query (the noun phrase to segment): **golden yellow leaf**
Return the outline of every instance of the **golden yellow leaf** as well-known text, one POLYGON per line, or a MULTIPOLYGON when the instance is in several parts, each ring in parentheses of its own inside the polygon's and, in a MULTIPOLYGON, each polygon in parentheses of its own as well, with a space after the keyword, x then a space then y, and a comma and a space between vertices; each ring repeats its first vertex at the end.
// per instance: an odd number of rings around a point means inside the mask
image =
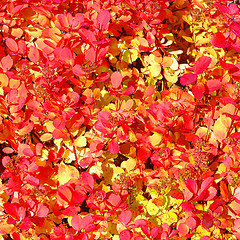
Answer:
POLYGON ((231 118, 228 117, 224 115, 220 115, 220 116, 216 121, 213 128, 213 132, 216 139, 220 142, 222 142, 222 140, 226 138, 227 134, 227 132, 231 124, 231 118))
POLYGON ((163 137, 163 135, 156 132, 157 133, 155 133, 151 136, 150 137, 150 142, 152 145, 154 147, 158 145, 159 145, 159 144, 161 141, 163 137))
POLYGON ((70 165, 66 165, 65 163, 61 162, 59 166, 58 171, 57 178, 58 176, 59 185, 62 185, 66 183, 70 180, 75 179, 79 179, 79 172, 75 167, 70 165))
POLYGON ((171 212, 166 212, 168 213, 164 213, 161 217, 162 223, 168 223, 166 224, 171 225, 172 223, 176 223, 178 221, 178 217, 175 213, 171 212))
POLYGON ((73 145, 77 147, 85 147, 87 144, 87 140, 84 136, 80 136, 74 141, 73 145))
POLYGON ((159 210, 159 209, 153 202, 152 203, 153 199, 150 199, 147 204, 146 209, 149 214, 149 215, 153 216, 158 214, 159 210))
POLYGON ((133 159, 131 158, 126 161, 123 161, 121 165, 121 167, 126 169, 128 172, 134 169, 136 165, 137 162, 136 159, 133 159))
POLYGON ((149 70, 152 77, 157 77, 161 72, 161 66, 159 64, 156 64, 149 66, 149 70))
POLYGON ((194 43, 194 40, 190 37, 186 36, 182 36, 187 42, 194 43))

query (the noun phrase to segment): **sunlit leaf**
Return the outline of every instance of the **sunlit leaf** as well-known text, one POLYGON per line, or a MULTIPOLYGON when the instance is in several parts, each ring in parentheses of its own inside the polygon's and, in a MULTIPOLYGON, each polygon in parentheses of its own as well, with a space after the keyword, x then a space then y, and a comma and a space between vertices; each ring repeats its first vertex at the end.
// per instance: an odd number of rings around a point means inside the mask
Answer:
POLYGON ((73 144, 74 146, 81 147, 85 147, 87 144, 87 140, 84 136, 80 136, 76 139, 75 140, 73 144))
POLYGON ((69 180, 74 179, 79 179, 80 175, 79 177, 79 172, 75 167, 70 165, 66 165, 66 164, 62 162, 59 166, 58 169, 58 177, 59 185, 62 185, 68 182, 69 180))
POLYGON ((149 215, 153 216, 157 214, 159 212, 159 208, 152 202, 152 198, 151 200, 149 200, 147 205, 146 208, 147 211, 149 215))
POLYGON ((164 213, 161 217, 162 222, 165 223, 169 224, 170 226, 172 223, 176 223, 178 221, 178 217, 175 213, 171 212, 166 212, 168 213, 164 213))

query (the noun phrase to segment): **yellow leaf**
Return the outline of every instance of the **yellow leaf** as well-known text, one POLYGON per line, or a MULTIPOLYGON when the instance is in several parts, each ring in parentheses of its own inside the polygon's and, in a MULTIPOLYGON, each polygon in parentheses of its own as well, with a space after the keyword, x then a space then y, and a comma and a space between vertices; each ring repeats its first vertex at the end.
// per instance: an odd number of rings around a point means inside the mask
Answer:
POLYGON ((194 40, 190 37, 186 36, 182 36, 187 42, 194 43, 194 40))
POLYGON ((2 73, 0 73, 0 82, 1 86, 7 87, 8 85, 9 79, 7 75, 2 73))
POLYGON ((158 133, 154 133, 151 137, 150 135, 150 142, 152 145, 154 147, 158 145, 160 145, 158 144, 162 141, 163 135, 158 133))
POLYGON ((134 169, 136 165, 137 161, 136 163, 136 159, 133 159, 131 158, 126 161, 123 161, 121 165, 121 167, 126 169, 128 172, 134 169))
POLYGON ((62 185, 66 183, 70 180, 75 179, 79 179, 79 172, 75 167, 70 165, 66 165, 66 164, 62 162, 59 166, 58 173, 58 177, 59 185, 62 185))
POLYGON ((213 128, 213 132, 216 139, 220 142, 222 142, 222 140, 226 138, 227 134, 227 131, 231 124, 231 118, 228 117, 224 115, 220 115, 220 116, 216 121, 213 128))
POLYGON ((138 58, 139 52, 135 49, 131 49, 124 51, 123 58, 124 61, 131 64, 138 58))
POLYGON ((168 82, 172 83, 176 83, 178 80, 178 76, 170 73, 166 71, 165 70, 164 76, 167 80, 168 82))
POLYGON ((148 205, 147 203, 146 209, 149 214, 149 215, 153 216, 157 214, 159 212, 159 208, 151 201, 154 199, 151 199, 148 201, 148 205))
POLYGON ((149 70, 151 74, 152 77, 157 77, 161 72, 161 66, 159 64, 155 64, 150 66, 149 65, 149 70))
POLYGON ((176 214, 172 212, 166 212, 168 213, 164 213, 161 217, 162 223, 168 223, 166 224, 171 225, 172 223, 176 223, 178 220, 178 218, 176 214))
POLYGON ((73 145, 77 147, 85 147, 87 145, 87 141, 85 137, 84 136, 80 136, 74 141, 73 145))
POLYGON ((48 141, 48 140, 52 139, 52 134, 50 133, 47 133, 43 134, 40 138, 40 140, 44 142, 44 141, 48 141))

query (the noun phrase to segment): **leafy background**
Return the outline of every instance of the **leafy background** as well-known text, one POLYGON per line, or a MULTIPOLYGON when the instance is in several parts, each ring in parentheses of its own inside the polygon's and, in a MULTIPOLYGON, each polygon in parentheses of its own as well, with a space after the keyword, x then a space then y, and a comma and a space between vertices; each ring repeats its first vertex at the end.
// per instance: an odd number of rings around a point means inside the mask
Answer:
POLYGON ((202 240, 219 239, 240 239, 240 167, 239 163, 240 143, 239 121, 240 73, 239 55, 240 51, 240 23, 239 6, 231 1, 177 0, 164 1, 158 0, 109 0, 103 1, 41 0, 15 0, 0 2, 0 135, 1 173, 0 196, 0 239, 52 239, 56 240, 91 239, 135 240, 148 239, 198 239, 202 240))

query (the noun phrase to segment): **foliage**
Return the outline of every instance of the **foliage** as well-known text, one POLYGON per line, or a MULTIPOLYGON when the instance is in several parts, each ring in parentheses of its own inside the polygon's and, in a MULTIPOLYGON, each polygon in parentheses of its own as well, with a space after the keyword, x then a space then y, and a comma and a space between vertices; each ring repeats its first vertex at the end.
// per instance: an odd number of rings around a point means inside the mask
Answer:
POLYGON ((239 112, 240 86, 240 17, 238 5, 228 1, 192 0, 107 0, 103 1, 49 0, 14 0, 0 2, 1 43, 0 48, 0 119, 1 171, 0 194, 0 239, 68 240, 79 239, 87 240, 94 239, 132 240, 155 239, 167 240, 174 239, 240 239, 240 116, 239 112))

